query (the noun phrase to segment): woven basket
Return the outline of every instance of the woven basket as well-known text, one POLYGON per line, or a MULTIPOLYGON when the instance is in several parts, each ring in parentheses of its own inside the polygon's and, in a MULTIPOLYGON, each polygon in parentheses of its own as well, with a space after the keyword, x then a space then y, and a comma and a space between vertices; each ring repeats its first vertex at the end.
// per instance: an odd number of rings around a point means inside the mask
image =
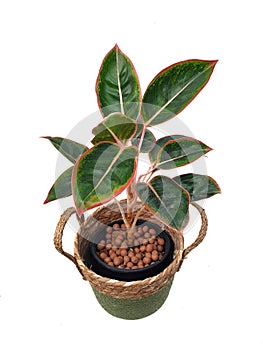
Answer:
MULTIPOLYGON (((196 247, 201 243, 205 236, 207 231, 207 217, 204 210, 197 203, 191 203, 199 212, 201 216, 202 222, 198 237, 188 248, 184 249, 184 241, 183 236, 170 228, 162 224, 146 210, 141 210, 139 218, 157 224, 171 236, 175 244, 175 249, 172 263, 156 276, 150 277, 143 280, 132 281, 130 282, 115 280, 100 276, 86 266, 83 261, 83 258, 89 242, 96 233, 101 224, 109 224, 115 221, 121 220, 121 215, 115 204, 100 208, 87 218, 85 221, 78 218, 80 224, 80 228, 76 236, 74 244, 74 256, 64 251, 62 245, 63 230, 70 216, 75 213, 75 208, 68 208, 61 216, 56 228, 54 242, 56 249, 74 263, 84 279, 90 283, 97 299, 103 308, 112 315, 120 318, 129 319, 136 319, 145 317, 157 311, 162 305, 168 296, 173 280, 175 274, 180 268, 183 261, 192 249, 196 247)), ((122 201, 121 204, 125 211, 126 201, 122 201)), ((141 209, 136 207, 135 212, 141 209)))

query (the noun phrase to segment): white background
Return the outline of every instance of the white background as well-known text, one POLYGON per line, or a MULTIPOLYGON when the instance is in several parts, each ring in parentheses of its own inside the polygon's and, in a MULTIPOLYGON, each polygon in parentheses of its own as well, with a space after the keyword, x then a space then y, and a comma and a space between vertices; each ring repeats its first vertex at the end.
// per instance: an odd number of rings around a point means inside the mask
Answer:
MULTIPOLYGON (((261 2, 256 0, 244 1, 116 1, 0 1, 0 51, 1 181, 0 292, 0 349, 81 349, 93 346, 110 349, 123 348, 128 349, 141 348, 158 349, 168 346, 180 349, 227 349, 240 348, 257 350, 263 348, 262 317, 262 183, 261 166, 262 160, 262 60, 262 14, 261 2), (209 230, 207 238, 189 257, 176 277, 168 300, 158 312, 147 318, 136 321, 121 320, 108 315, 97 303, 88 283, 83 281, 73 264, 57 253, 53 247, 53 233, 60 211, 58 204, 42 205, 48 189, 54 180, 57 152, 41 135, 66 136, 73 126, 83 118, 97 110, 97 104, 94 87, 101 60, 116 43, 132 59, 139 75, 143 91, 156 73, 172 63, 190 58, 219 59, 211 80, 202 92, 179 116, 197 137, 215 150, 207 156, 208 173, 219 181, 223 193, 208 200, 205 205, 209 220, 209 230)), ((72 251, 74 233, 70 229, 66 232, 65 248, 72 251)), ((186 241, 194 239, 188 235, 186 241)))

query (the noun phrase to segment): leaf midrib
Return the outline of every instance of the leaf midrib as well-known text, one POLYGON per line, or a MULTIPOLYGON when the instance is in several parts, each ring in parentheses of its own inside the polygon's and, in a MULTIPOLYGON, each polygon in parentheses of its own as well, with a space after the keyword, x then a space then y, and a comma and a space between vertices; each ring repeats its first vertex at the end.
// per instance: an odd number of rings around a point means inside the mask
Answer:
POLYGON ((90 197, 96 190, 101 184, 103 180, 104 180, 111 170, 113 166, 116 162, 123 150, 123 148, 122 150, 119 146, 115 145, 120 148, 118 152, 114 158, 113 159, 110 165, 105 173, 96 185, 92 190, 92 191, 89 192, 89 194, 87 194, 85 198, 90 197))
MULTIPOLYGON (((76 161, 76 160, 70 153, 66 152, 59 142, 55 141, 54 140, 54 144, 56 144, 57 148, 58 151, 63 155, 70 161, 74 164, 76 161)), ((63 140, 62 141, 63 143, 63 140)))
POLYGON ((147 184, 156 196, 158 200, 162 203, 164 208, 165 208, 166 212, 172 221, 173 221, 173 219, 169 213, 169 211, 167 207, 156 191, 152 185, 153 184, 149 183, 147 184))
POLYGON ((164 109, 178 96, 191 84, 198 78, 203 74, 209 69, 211 68, 211 63, 205 70, 201 72, 187 83, 184 87, 180 90, 171 98, 151 117, 146 123, 146 125, 149 125, 164 109))
POLYGON ((164 164, 177 160, 178 160, 185 157, 196 154, 200 153, 197 151, 194 152, 193 150, 193 152, 183 155, 169 159, 160 163, 157 163, 156 166, 157 167, 164 164))
POLYGON ((123 99, 121 85, 120 80, 119 63, 119 51, 117 47, 116 52, 116 71, 117 77, 118 87, 120 102, 121 113, 124 114, 125 114, 124 110, 123 99))

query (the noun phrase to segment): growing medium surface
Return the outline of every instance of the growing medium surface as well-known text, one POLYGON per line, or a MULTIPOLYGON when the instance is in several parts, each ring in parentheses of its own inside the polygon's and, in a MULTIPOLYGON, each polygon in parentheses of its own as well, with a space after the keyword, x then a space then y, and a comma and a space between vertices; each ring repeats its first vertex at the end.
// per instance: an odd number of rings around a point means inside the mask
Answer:
POLYGON ((116 223, 112 227, 108 226, 104 233, 104 237, 97 246, 97 254, 103 262, 110 266, 129 270, 130 269, 134 269, 143 268, 155 263, 163 258, 164 252, 164 246, 165 242, 163 238, 157 236, 156 230, 145 225, 139 227, 134 230, 132 239, 133 245, 132 247, 128 245, 126 227, 124 224, 120 225, 116 223))

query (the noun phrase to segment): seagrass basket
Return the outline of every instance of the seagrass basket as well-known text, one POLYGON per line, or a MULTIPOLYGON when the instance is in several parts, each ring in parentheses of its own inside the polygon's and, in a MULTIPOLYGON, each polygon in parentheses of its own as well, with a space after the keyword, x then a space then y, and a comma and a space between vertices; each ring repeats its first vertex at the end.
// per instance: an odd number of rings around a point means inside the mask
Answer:
MULTIPOLYGON (((201 243, 205 236, 207 231, 207 217, 203 208, 195 203, 190 203, 197 209, 201 216, 201 227, 197 239, 188 247, 184 249, 184 240, 183 235, 162 224, 146 210, 142 210, 138 205, 135 209, 135 214, 140 209, 140 219, 150 221, 158 225, 170 235, 174 242, 175 247, 173 256, 173 260, 163 271, 156 275, 145 279, 128 282, 103 277, 97 274, 85 265, 84 258, 87 246, 91 240, 93 240, 101 224, 109 224, 115 221, 121 220, 121 215, 115 203, 101 208, 96 211, 85 220, 78 218, 80 225, 79 231, 77 233, 74 244, 74 256, 64 251, 62 245, 63 230, 68 220, 75 212, 74 208, 67 209, 61 216, 56 228, 54 242, 56 249, 74 263, 84 279, 89 282, 100 305, 109 313, 114 316, 125 319, 137 319, 145 317, 157 311, 164 303, 169 293, 175 273, 180 269, 183 261, 190 252, 201 243)), ((125 200, 120 203, 125 211, 126 202, 125 200)))

